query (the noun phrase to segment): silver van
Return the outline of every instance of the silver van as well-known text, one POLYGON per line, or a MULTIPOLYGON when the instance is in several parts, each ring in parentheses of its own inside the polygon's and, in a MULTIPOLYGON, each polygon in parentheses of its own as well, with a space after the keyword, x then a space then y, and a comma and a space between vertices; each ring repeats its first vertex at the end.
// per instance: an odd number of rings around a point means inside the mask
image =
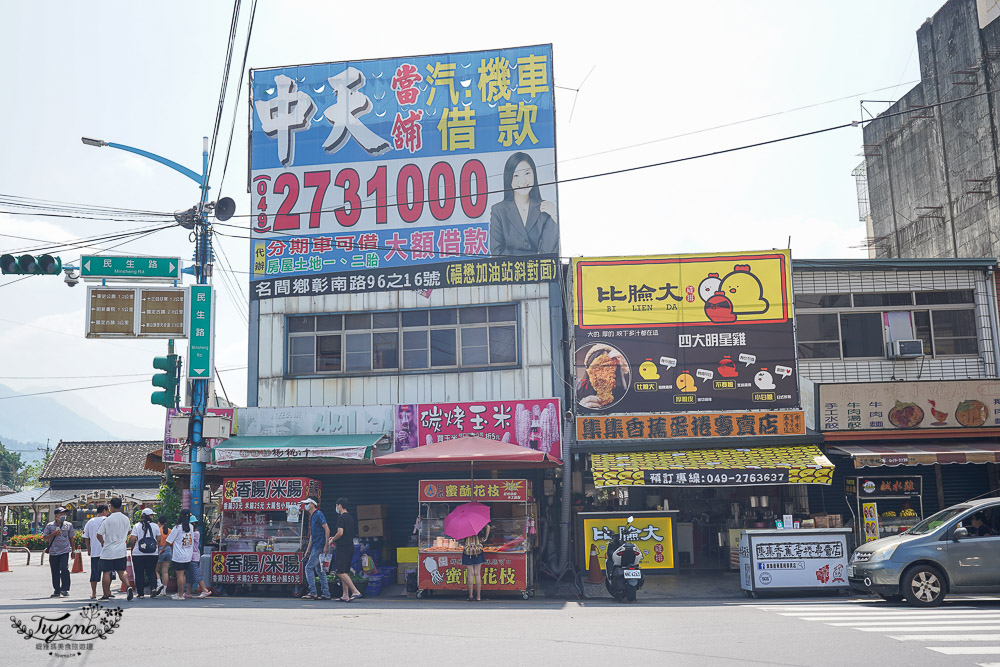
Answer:
POLYGON ((870 542, 859 547, 852 556, 848 571, 850 585, 855 590, 877 594, 887 600, 898 601, 904 599, 911 604, 919 606, 935 606, 941 604, 948 593, 1000 593, 1000 498, 989 498, 965 502, 945 509, 923 520, 904 533, 870 542))

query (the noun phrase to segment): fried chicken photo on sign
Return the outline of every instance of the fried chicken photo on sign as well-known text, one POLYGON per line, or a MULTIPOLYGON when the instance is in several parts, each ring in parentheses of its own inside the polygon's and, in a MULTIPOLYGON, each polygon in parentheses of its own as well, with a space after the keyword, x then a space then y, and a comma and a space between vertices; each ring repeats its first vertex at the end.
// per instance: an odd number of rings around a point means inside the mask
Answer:
POLYGON ((586 348, 586 352, 582 349, 577 352, 578 381, 577 386, 577 399, 580 407, 598 410, 615 403, 624 393, 628 386, 629 367, 627 361, 618 349, 604 344, 596 344, 586 348), (584 353, 583 359, 578 355, 584 353))

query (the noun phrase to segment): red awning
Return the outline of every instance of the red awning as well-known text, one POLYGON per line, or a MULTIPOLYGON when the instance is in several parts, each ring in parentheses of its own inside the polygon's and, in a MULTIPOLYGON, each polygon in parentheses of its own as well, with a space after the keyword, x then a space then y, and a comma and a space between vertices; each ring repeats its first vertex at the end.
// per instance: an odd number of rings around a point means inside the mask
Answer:
POLYGON ((896 444, 834 445, 828 446, 828 453, 847 455, 853 459, 855 468, 889 466, 903 466, 962 463, 1000 463, 1000 443, 980 441, 961 444, 947 443, 902 443, 896 444))
POLYGON ((512 444, 490 439, 470 436, 431 444, 374 458, 375 466, 416 464, 417 463, 454 463, 463 462, 488 463, 561 464, 561 461, 544 452, 512 444))

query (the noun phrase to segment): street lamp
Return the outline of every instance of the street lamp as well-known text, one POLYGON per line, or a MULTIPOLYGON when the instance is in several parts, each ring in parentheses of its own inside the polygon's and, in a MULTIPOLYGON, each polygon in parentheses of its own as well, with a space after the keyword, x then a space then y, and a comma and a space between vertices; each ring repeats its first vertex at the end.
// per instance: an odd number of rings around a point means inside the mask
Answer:
MULTIPOLYGON (((201 195, 196 212, 194 229, 195 235, 195 274, 198 285, 207 285, 210 272, 209 234, 207 227, 208 159, 209 137, 203 137, 202 170, 201 175, 171 160, 150 152, 130 146, 88 137, 81 137, 82 142, 86 145, 94 147, 109 147, 140 155, 170 168, 184 175, 198 183, 201 190, 201 195)), ((195 378, 193 382, 191 433, 191 443, 190 510, 194 517, 203 518, 204 463, 198 461, 198 452, 203 443, 203 426, 207 403, 208 378, 195 378)), ((173 339, 168 344, 168 353, 173 355, 173 339)), ((210 333, 213 338, 216 330, 211 326, 210 333)))

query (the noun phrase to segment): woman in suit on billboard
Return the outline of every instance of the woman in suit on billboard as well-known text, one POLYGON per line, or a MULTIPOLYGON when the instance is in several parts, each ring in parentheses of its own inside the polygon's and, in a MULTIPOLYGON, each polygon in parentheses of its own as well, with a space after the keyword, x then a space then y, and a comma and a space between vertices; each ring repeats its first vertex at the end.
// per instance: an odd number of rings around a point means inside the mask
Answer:
POLYGON ((490 247, 492 255, 524 255, 553 254, 558 251, 558 230, 556 224, 556 207, 553 202, 542 201, 537 181, 536 168, 532 158, 524 152, 516 152, 509 157, 504 167, 504 200, 492 206, 490 221, 490 247))

